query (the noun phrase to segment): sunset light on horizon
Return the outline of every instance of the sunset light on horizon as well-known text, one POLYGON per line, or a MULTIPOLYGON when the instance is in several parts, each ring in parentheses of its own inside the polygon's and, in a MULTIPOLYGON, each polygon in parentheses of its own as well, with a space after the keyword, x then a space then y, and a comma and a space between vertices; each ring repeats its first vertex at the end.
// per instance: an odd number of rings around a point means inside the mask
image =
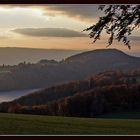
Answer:
MULTIPOLYGON (((82 5, 80 4, 76 5, 68 4, 70 5, 61 4, 57 5, 53 4, 43 5, 33 5, 0 5, 0 15, 1 19, 0 28, 0 47, 11 47, 34 48, 57 49, 88 50, 92 50, 101 48, 105 49, 107 45, 107 36, 108 35, 104 34, 101 39, 94 44, 92 42, 93 40, 88 37, 88 32, 81 32, 86 28, 94 24, 98 21, 99 17, 104 14, 98 10, 98 5, 92 4, 91 5, 87 4, 82 5)), ((122 43, 114 42, 109 48, 116 48, 128 52, 134 52, 140 52, 139 45, 139 37, 140 33, 139 29, 134 31, 131 42, 132 47, 131 51, 129 51, 127 47, 122 43)))

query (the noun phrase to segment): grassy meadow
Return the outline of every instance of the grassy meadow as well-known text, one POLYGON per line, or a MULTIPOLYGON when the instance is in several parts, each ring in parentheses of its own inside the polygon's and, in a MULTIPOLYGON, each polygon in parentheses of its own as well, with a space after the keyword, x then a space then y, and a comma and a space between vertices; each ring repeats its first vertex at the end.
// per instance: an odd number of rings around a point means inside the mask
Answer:
MULTIPOLYGON (((128 119, 118 118, 120 119, 111 118, 111 114, 108 118, 104 116, 103 117, 105 118, 87 118, 67 117, 50 116, 30 115, 12 114, 4 113, 0 113, 0 135, 139 135, 140 133, 140 119, 132 119, 131 117, 128 119)), ((139 116, 140 118, 140 114, 139 112, 139 116)))

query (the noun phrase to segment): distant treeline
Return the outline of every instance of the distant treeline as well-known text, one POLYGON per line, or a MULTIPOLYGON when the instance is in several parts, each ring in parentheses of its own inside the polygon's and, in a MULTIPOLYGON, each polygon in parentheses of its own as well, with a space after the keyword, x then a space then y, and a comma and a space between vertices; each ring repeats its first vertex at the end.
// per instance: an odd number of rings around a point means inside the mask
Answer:
POLYGON ((140 110, 140 70, 136 70, 129 73, 124 73, 120 71, 107 71, 96 75, 86 80, 80 81, 74 81, 69 83, 51 87, 34 93, 28 95, 15 100, 11 102, 5 103, 0 104, 0 112, 22 113, 27 114, 31 114, 52 115, 69 116, 88 117, 92 117, 112 112, 129 111, 140 110))
POLYGON ((84 80, 84 79, 89 77, 94 74, 96 74, 103 71, 112 70, 117 70, 130 71, 136 69, 138 69, 140 65, 140 58, 130 56, 118 50, 112 49, 98 49, 100 50, 95 50, 81 53, 67 58, 65 60, 59 61, 42 59, 37 63, 31 63, 25 62, 25 61, 14 66, 4 66, 4 65, 0 67, 0 91, 9 91, 14 90, 31 89, 44 88, 76 80, 84 80))

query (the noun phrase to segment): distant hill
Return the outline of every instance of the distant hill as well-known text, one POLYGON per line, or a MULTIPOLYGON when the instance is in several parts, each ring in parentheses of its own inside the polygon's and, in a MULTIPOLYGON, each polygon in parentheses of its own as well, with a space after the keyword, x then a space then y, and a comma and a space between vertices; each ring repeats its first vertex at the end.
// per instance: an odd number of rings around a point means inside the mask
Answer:
POLYGON ((59 62, 43 60, 43 64, 41 60, 41 62, 34 64, 23 64, 19 65, 14 68, 8 73, 4 74, 0 76, 0 90, 9 90, 33 88, 42 88, 47 87, 58 84, 61 84, 65 82, 76 80, 81 80, 89 77, 94 74, 96 74, 103 71, 110 70, 119 70, 128 71, 138 69, 140 68, 140 58, 138 57, 133 57, 126 54, 116 49, 100 49, 98 50, 90 51, 71 56, 64 60, 59 62))
POLYGON ((111 65, 111 63, 115 62, 117 63, 113 65, 113 66, 117 64, 124 65, 126 65, 131 62, 133 61, 137 62, 136 61, 140 60, 140 58, 138 57, 131 56, 119 50, 115 49, 96 49, 98 50, 89 51, 74 55, 67 58, 66 61, 73 62, 78 62, 82 63, 86 61, 89 61, 89 63, 96 63, 101 64, 99 63, 106 65, 108 64, 104 61, 108 61, 111 65))
POLYGON ((0 65, 6 64, 7 65, 17 65, 18 63, 26 61, 27 62, 35 63, 39 61, 41 59, 50 59, 48 60, 53 59, 59 61, 68 57, 75 54, 82 52, 82 51, 78 50, 80 51, 72 50, 63 50, 59 49, 61 50, 53 49, 43 49, 27 48, 6 47, 4 48, 0 47, 0 65))
POLYGON ((78 71, 79 69, 79 75, 81 72, 84 76, 88 76, 92 73, 96 74, 96 73, 108 70, 125 70, 123 71, 131 70, 135 69, 140 68, 140 58, 138 57, 130 56, 119 50, 115 49, 96 49, 98 50, 89 51, 85 52, 75 55, 72 56, 67 58, 64 63, 70 64, 69 65, 69 67, 74 67, 76 72, 76 70, 78 71))

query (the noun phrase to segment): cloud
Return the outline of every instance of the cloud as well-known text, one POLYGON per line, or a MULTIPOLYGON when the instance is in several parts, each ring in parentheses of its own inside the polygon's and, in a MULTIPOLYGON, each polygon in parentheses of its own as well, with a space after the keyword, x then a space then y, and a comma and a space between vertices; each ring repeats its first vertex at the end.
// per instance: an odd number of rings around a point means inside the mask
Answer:
POLYGON ((9 37, 5 36, 1 36, 0 34, 0 40, 7 39, 9 39, 9 37))
POLYGON ((12 38, 12 35, 7 33, 1 32, 0 35, 0 40, 3 40, 12 38))
POLYGON ((96 19, 98 19, 98 17, 102 15, 102 12, 98 10, 98 6, 100 5, 92 4, 55 4, 39 5, 34 4, 30 5, 26 5, 26 4, 21 5, 17 4, 18 5, 5 5, 2 7, 13 8, 17 8, 15 7, 22 8, 39 8, 44 10, 44 15, 52 16, 56 16, 60 14, 60 15, 64 15, 69 17, 73 17, 79 19, 83 21, 92 21, 96 19))
POLYGON ((140 36, 130 36, 129 39, 133 41, 140 41, 140 36))
POLYGON ((90 4, 58 4, 60 5, 56 4, 58 5, 52 4, 54 5, 50 4, 52 5, 46 5, 44 8, 46 11, 44 14, 46 15, 53 14, 53 15, 58 14, 65 15, 71 17, 77 17, 77 18, 82 20, 84 21, 88 20, 93 21, 93 19, 98 19, 99 16, 101 16, 101 12, 99 11, 98 10, 98 6, 100 5, 90 4), (47 11, 48 10, 48 13, 47 11))
POLYGON ((16 33, 18 33, 24 35, 38 37, 86 37, 87 35, 80 32, 68 29, 62 28, 16 28, 18 29, 10 30, 16 33))

